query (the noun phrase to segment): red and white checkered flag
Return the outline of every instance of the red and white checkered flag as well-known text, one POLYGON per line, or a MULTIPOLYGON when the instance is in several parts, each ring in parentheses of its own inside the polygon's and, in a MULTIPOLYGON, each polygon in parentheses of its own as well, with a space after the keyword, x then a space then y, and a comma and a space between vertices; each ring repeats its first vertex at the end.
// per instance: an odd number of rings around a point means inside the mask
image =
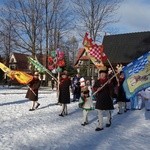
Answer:
POLYGON ((98 60, 99 60, 101 56, 100 57, 100 52, 98 48, 96 47, 92 47, 94 48, 90 48, 89 54, 98 60))
POLYGON ((94 46, 90 48, 89 54, 95 58, 95 59, 103 61, 107 60, 107 56, 106 55, 103 51, 103 46, 102 45, 98 46, 96 43, 94 46))

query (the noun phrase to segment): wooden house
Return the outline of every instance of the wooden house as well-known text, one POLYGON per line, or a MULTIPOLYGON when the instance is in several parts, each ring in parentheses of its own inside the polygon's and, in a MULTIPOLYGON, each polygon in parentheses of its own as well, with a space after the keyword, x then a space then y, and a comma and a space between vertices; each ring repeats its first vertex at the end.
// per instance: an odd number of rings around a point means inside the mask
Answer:
MULTIPOLYGON (((114 67, 118 64, 126 65, 142 55, 149 51, 150 51, 150 31, 148 31, 146 32, 129 33, 125 34, 109 35, 105 35, 103 39, 102 45, 104 46, 104 51, 112 65, 114 67)), ((87 72, 86 75, 89 76, 93 76, 97 75, 98 70, 95 67, 89 60, 90 60, 86 53, 85 49, 84 48, 80 48, 77 54, 76 63, 75 61, 75 66, 78 70, 80 73, 81 67, 86 68, 87 72), (87 63, 87 61, 89 65, 90 64, 88 67, 87 63)), ((104 64, 109 67, 108 61, 104 64)))
POLYGON ((28 62, 28 58, 26 58, 30 55, 18 53, 13 52, 15 53, 11 53, 9 61, 9 68, 13 70, 17 70, 26 72, 30 72, 30 67, 28 62))

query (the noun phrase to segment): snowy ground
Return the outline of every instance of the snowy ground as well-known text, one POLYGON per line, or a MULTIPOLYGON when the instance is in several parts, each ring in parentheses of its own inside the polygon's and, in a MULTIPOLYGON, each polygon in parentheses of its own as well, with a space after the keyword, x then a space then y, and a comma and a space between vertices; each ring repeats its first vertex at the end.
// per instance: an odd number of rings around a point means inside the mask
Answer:
POLYGON ((0 150, 150 150, 150 112, 146 112, 144 108, 141 110, 129 111, 121 115, 117 115, 117 111, 116 108, 113 112, 113 116, 112 125, 110 128, 106 128, 102 131, 96 132, 95 129, 97 125, 97 115, 96 110, 89 113, 89 117, 90 123, 86 126, 81 126, 82 114, 82 110, 78 108, 78 102, 68 104, 69 116, 61 117, 57 114, 59 114, 61 110, 61 106, 56 105, 57 99, 56 92, 52 91, 48 88, 41 88, 39 94, 39 101, 41 104, 39 109, 33 112, 28 111, 31 105, 31 102, 24 98, 27 90, 26 88, 6 88, 0 87, 0 150))

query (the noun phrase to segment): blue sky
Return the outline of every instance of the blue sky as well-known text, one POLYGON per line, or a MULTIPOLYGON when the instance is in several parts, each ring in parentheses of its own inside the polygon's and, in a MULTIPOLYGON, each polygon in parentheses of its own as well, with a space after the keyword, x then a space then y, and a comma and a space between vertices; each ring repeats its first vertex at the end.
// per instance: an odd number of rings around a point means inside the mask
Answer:
MULTIPOLYGON (((115 34, 125 33, 138 32, 146 31, 150 31, 150 0, 124 0, 124 1, 121 5, 121 6, 118 11, 118 17, 120 18, 119 22, 113 25, 111 25, 111 28, 114 30, 115 34)), ((0 1, 0 5, 1 5, 3 1, 5 2, 5 0, 1 0, 0 1)))
POLYGON ((116 29, 118 33, 124 33, 137 32, 146 31, 150 31, 150 0, 124 0, 124 1, 121 6, 119 10, 118 9, 118 14, 120 18, 120 21, 116 24, 114 26, 116 29))

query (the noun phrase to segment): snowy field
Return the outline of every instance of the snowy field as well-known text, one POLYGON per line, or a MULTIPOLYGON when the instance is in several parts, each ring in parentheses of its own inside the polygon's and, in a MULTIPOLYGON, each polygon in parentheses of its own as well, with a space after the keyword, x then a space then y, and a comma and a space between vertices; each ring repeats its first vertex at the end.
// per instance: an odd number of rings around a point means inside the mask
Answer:
MULTIPOLYGON (((117 115, 117 108, 111 113, 113 114, 112 125, 110 128, 106 128, 104 124, 104 130, 96 132, 95 129, 97 125, 97 114, 96 110, 89 113, 89 124, 86 126, 81 126, 82 114, 82 110, 78 108, 78 102, 71 102, 68 106, 68 116, 60 117, 59 114, 61 110, 61 106, 56 105, 57 101, 57 96, 56 91, 51 91, 50 88, 41 88, 39 92, 39 101, 41 105, 38 110, 34 111, 28 111, 31 106, 31 102, 26 99, 25 96, 27 88, 14 88, 0 87, 0 150, 150 150, 150 112, 145 111, 145 109, 139 110, 129 111, 121 115, 117 115)), ((104 116, 104 121, 106 119, 104 116)))

